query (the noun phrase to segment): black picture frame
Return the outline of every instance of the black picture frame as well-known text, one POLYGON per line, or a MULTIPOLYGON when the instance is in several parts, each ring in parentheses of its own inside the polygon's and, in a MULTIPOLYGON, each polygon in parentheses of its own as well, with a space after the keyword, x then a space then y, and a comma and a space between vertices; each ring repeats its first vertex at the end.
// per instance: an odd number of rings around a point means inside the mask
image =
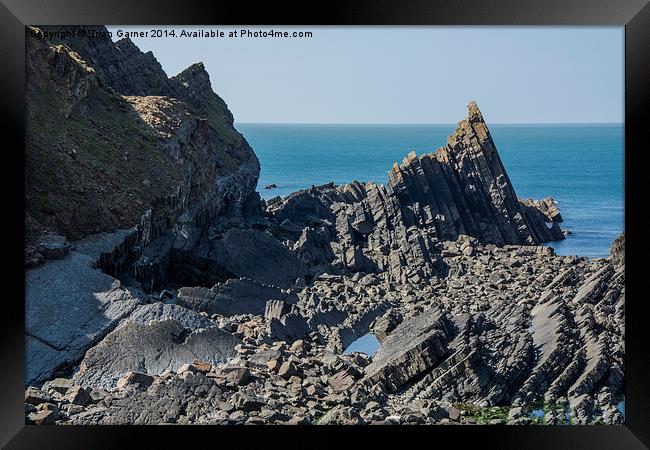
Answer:
POLYGON ((243 434, 245 439, 283 432, 314 434, 310 439, 324 439, 320 441, 291 440, 293 446, 304 442, 337 443, 356 432, 369 440, 390 438, 402 445, 409 443, 413 433, 427 442, 439 444, 444 440, 504 449, 545 448, 634 449, 650 447, 650 359, 648 353, 647 299, 643 294, 644 249, 642 191, 644 173, 643 152, 647 149, 648 95, 650 84, 650 7, 647 0, 548 0, 488 1, 482 0, 394 1, 266 2, 254 5, 244 1, 230 2, 189 1, 160 4, 154 0, 101 2, 97 0, 0 0, 0 66, 1 114, 7 130, 3 135, 4 161, 2 175, 4 204, 9 206, 3 222, 9 227, 5 237, 5 286, 12 287, 4 295, 0 345, 2 357, 0 365, 0 444, 9 448, 119 448, 140 439, 150 440, 154 436, 165 441, 173 434, 186 433, 188 427, 105 427, 25 426, 24 418, 24 270, 21 266, 24 234, 23 206, 24 166, 24 26, 35 24, 158 24, 162 25, 185 24, 370 25, 529 25, 625 26, 625 209, 626 247, 626 424, 603 426, 469 426, 405 427, 367 427, 343 430, 338 427, 262 427, 255 430, 232 427, 191 427, 191 441, 198 436, 221 440, 243 434), (343 431, 346 435, 329 438, 343 431))

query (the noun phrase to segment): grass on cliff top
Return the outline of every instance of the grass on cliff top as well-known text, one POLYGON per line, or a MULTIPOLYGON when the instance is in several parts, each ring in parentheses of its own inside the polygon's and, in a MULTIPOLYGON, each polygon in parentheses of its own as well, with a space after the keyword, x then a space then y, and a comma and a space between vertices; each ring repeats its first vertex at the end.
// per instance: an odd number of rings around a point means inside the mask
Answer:
MULTIPOLYGON (((194 97, 188 101, 194 109, 197 114, 206 118, 210 126, 225 144, 235 147, 239 147, 242 143, 242 136, 234 127, 232 123, 232 116, 225 101, 214 92, 207 92, 199 97, 194 97)), ((69 37, 65 41, 57 38, 56 35, 51 35, 44 40, 49 46, 64 45, 72 49, 85 45, 87 43, 77 41, 84 38, 69 37)), ((154 93, 157 95, 169 95, 169 92, 161 86, 160 92, 154 93)), ((181 78, 177 79, 182 82, 181 78)))
POLYGON ((242 136, 234 127, 230 121, 230 116, 226 104, 215 94, 209 96, 203 104, 201 112, 206 116, 209 124, 219 136, 225 144, 235 147, 239 147, 242 143, 242 136))
POLYGON ((60 111, 61 100, 58 96, 56 86, 46 85, 45 89, 29 84, 27 104, 25 160, 26 168, 26 212, 43 226, 63 233, 70 239, 76 239, 89 234, 133 226, 154 198, 171 194, 180 179, 180 168, 167 159, 157 144, 156 138, 127 103, 119 97, 100 88, 96 89, 70 117, 65 118, 60 111))

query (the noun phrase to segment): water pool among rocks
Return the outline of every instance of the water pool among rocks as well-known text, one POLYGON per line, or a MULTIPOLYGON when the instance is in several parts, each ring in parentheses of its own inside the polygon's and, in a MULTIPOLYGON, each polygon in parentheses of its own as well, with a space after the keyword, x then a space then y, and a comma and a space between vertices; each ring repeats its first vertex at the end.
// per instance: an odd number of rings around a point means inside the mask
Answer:
POLYGON ((381 345, 379 341, 373 333, 369 333, 352 342, 344 351, 343 354, 349 354, 355 352, 360 352, 365 354, 369 356, 373 356, 377 351, 381 345))

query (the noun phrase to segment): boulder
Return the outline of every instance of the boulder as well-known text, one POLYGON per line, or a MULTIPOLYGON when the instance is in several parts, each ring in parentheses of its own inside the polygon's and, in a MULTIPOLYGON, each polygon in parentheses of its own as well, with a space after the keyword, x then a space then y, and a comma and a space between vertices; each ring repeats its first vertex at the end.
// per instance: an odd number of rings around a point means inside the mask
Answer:
POLYGON ((72 246, 67 241, 64 236, 54 235, 44 235, 41 239, 38 246, 39 251, 44 257, 44 258, 49 260, 62 259, 68 253, 72 246))
POLYGON ((294 363, 290 361, 286 361, 279 367, 278 374, 279 376, 283 378, 288 379, 297 374, 298 372, 294 363))
POLYGON ((91 401, 91 399, 89 391, 80 386, 73 386, 68 389, 65 395, 65 399, 71 403, 76 405, 83 406, 88 405, 91 401))
POLYGON ((193 360, 191 365, 195 368, 197 372, 203 373, 207 373, 212 369, 212 365, 210 363, 195 359, 196 360, 193 360))
POLYGON ((299 312, 293 312, 283 316, 281 319, 273 318, 270 321, 267 326, 267 331, 270 337, 276 340, 280 340, 290 342, 302 338, 310 332, 310 327, 306 319, 299 312))
POLYGON ((109 388, 128 371, 141 372, 150 375, 159 374, 168 369, 177 370, 188 361, 198 359, 214 365, 224 362, 230 356, 234 355, 234 347, 240 342, 235 336, 217 327, 208 319, 191 310, 176 305, 143 305, 130 319, 123 322, 97 345, 87 352, 81 364, 80 369, 74 376, 75 381, 84 386, 91 387, 109 388))
POLYGON ((135 388, 145 390, 152 384, 154 380, 153 376, 138 372, 132 371, 127 371, 116 383, 116 388, 121 389, 130 386, 135 388))
POLYGON ((231 279, 224 283, 220 283, 209 289, 201 287, 184 287, 178 290, 178 304, 198 312, 206 312, 210 314, 217 314, 227 316, 242 314, 264 315, 268 300, 276 299, 290 303, 296 303, 295 295, 288 294, 278 287, 265 285, 250 279, 231 279))
POLYGON ((280 351, 272 349, 268 349, 256 353, 252 355, 249 359, 249 363, 254 366, 262 367, 266 367, 268 362, 270 361, 279 359, 282 355, 280 351))
POLYGON ((430 309, 410 320, 406 320, 394 330, 382 344, 369 365, 365 367, 365 378, 373 382, 382 382, 391 391, 397 390, 412 378, 439 363, 447 353, 447 344, 452 338, 454 331, 453 326, 444 313, 436 309, 430 309))
POLYGON ((25 392, 25 403, 30 404, 36 406, 40 404, 49 402, 52 400, 51 396, 33 386, 29 386, 25 392))
POLYGON ((320 425, 360 425, 365 423, 365 422, 359 413, 354 408, 341 405, 339 405, 328 411, 317 423, 320 425))
POLYGON ((67 390, 73 386, 73 381, 65 378, 57 378, 44 384, 44 389, 52 389, 62 394, 65 394, 67 390))
POLYGON ((359 378, 359 372, 355 370, 350 366, 345 369, 338 372, 332 376, 328 377, 328 383, 332 388, 336 392, 342 392, 348 389, 356 383, 357 378, 359 378))
POLYGON ((249 369, 245 367, 234 365, 226 365, 228 366, 223 366, 216 370, 216 379, 223 379, 227 383, 237 386, 242 386, 247 384, 251 379, 251 373, 249 369))
POLYGON ((42 410, 28 415, 28 420, 32 423, 38 425, 54 425, 59 418, 59 413, 55 411, 47 410, 42 410))
POLYGON ((394 310, 390 310, 389 312, 378 318, 374 320, 370 327, 370 328, 378 339, 381 341, 385 340, 388 335, 401 323, 402 319, 401 314, 394 310))
POLYGON ((281 300, 269 300, 266 304, 264 315, 265 319, 269 320, 273 318, 280 319, 285 315, 291 312, 291 304, 281 300))

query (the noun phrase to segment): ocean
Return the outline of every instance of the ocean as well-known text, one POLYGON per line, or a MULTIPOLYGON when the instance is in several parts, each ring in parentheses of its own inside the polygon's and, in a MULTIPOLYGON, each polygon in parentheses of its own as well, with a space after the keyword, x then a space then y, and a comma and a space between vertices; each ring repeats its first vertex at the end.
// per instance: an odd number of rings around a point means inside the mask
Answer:
MULTIPOLYGON (((624 129, 622 124, 488 125, 497 148, 518 196, 538 199, 549 196, 556 199, 564 220, 560 226, 573 232, 564 241, 548 243, 558 254, 594 257, 607 257, 611 243, 624 229, 624 129)), ((386 183, 388 172, 394 162, 400 162, 413 149, 419 154, 431 152, 445 143, 456 125, 317 125, 295 124, 236 124, 237 129, 244 135, 260 159, 261 171, 258 190, 263 198, 286 195, 297 190, 332 181, 338 184, 347 183, 354 180, 386 183), (275 183, 277 188, 268 190, 263 187, 275 183)))

